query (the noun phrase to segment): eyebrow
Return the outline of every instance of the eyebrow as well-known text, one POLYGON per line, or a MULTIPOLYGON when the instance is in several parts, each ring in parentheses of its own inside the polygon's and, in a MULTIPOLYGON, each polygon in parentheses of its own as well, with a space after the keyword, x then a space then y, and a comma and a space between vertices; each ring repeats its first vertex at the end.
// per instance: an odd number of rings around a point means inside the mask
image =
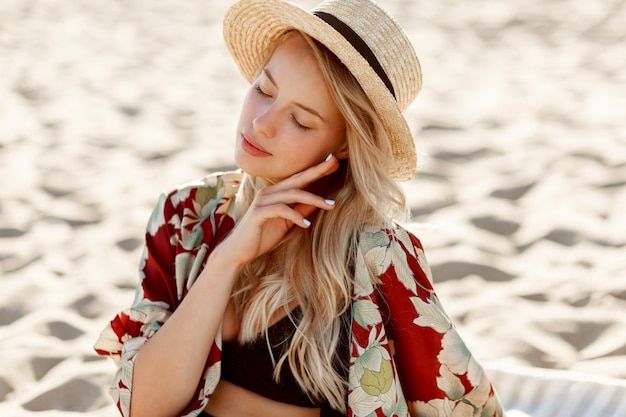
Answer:
MULTIPOLYGON (((309 107, 297 102, 292 103, 297 107, 301 108, 301 109, 310 113, 317 117, 323 121, 324 121, 324 118, 315 110, 309 107)), ((267 68, 263 68, 263 72, 265 75, 274 86, 277 86, 277 84, 270 72, 267 68)))

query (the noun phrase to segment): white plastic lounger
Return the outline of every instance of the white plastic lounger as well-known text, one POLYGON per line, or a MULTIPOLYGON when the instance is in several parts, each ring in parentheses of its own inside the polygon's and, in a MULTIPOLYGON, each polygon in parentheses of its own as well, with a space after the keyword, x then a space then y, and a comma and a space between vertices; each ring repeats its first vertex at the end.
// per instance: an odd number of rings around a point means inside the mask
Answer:
POLYGON ((528 367, 489 367, 485 369, 490 376, 509 417, 626 417, 626 380, 572 372, 528 367))

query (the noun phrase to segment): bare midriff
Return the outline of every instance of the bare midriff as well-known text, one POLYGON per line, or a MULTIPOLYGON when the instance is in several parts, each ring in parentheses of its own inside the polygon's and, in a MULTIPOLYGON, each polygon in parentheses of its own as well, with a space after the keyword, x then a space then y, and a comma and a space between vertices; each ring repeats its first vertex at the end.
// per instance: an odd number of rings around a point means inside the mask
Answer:
POLYGON ((216 417, 320 417, 320 409, 303 407, 271 400, 239 386, 224 380, 220 380, 205 410, 209 414, 216 417))

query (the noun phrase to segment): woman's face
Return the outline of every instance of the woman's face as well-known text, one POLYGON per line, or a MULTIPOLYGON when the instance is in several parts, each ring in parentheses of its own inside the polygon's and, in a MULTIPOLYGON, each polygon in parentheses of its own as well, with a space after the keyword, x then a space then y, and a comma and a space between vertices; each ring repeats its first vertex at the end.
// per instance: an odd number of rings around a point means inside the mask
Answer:
POLYGON ((324 79, 310 48, 300 35, 288 35, 287 39, 276 48, 271 58, 251 87, 245 98, 238 125, 235 158, 236 162, 241 169, 251 175, 278 181, 299 172, 324 160, 328 154, 332 153, 339 158, 347 158, 347 147, 345 141, 345 123, 329 92, 324 79))

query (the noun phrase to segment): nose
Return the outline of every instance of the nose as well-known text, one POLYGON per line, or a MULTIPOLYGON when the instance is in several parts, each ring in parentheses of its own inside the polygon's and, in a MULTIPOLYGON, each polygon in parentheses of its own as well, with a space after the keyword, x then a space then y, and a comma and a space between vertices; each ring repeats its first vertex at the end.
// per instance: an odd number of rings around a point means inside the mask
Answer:
POLYGON ((265 137, 273 137, 275 133, 275 116, 272 111, 272 106, 266 108, 261 112, 253 119, 252 124, 254 130, 256 134, 261 135, 265 137))

